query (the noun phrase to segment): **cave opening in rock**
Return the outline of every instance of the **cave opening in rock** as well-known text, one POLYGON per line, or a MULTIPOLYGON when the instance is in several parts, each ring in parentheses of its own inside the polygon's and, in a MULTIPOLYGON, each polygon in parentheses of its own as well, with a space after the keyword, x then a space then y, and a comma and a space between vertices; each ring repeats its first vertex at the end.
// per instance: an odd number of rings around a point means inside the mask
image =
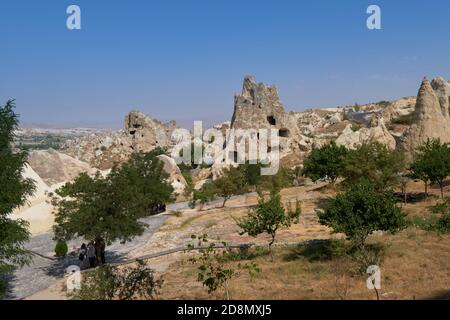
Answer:
POLYGON ((290 133, 288 129, 280 129, 279 132, 279 136, 282 137, 288 138, 290 135, 290 133))
POLYGON ((276 125, 276 121, 274 117, 272 116, 268 116, 267 118, 267 122, 268 121, 270 125, 276 125))

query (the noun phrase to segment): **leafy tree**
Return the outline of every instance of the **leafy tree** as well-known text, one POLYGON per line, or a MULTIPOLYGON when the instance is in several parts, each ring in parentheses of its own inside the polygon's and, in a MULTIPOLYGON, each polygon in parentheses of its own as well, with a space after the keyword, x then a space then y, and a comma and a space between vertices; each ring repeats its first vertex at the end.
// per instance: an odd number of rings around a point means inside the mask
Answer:
POLYGON ((13 210, 25 204, 27 197, 33 194, 35 190, 35 182, 31 179, 23 178, 23 174, 26 163, 27 155, 26 151, 14 151, 11 146, 14 139, 15 130, 18 128, 18 117, 14 111, 14 100, 9 100, 4 107, 0 107, 0 297, 3 296, 6 286, 4 279, 7 273, 11 272, 17 267, 21 267, 28 264, 31 259, 30 253, 23 246, 29 239, 28 223, 23 220, 12 220, 9 217, 13 210))
POLYGON ((431 212, 434 214, 438 215, 438 217, 437 221, 430 226, 431 227, 430 229, 438 231, 440 233, 450 233, 450 198, 446 198, 431 208, 431 212))
POLYGON ((105 265, 84 274, 80 289, 73 292, 68 295, 71 300, 111 300, 115 299, 122 300, 145 299, 155 299, 158 295, 163 283, 163 278, 155 279, 154 270, 147 267, 143 261, 138 260, 136 266, 128 267, 122 267, 105 265))
POLYGON ((323 210, 318 210, 319 222, 322 224, 332 228, 334 233, 344 233, 359 249, 364 249, 367 237, 373 232, 379 230, 384 231, 397 232, 406 226, 405 216, 400 208, 396 204, 396 200, 391 190, 377 191, 374 185, 370 182, 366 180, 353 185, 346 191, 327 201, 323 210))
POLYGON ((223 175, 219 178, 213 181, 214 188, 217 195, 224 198, 222 207, 225 207, 226 201, 230 199, 234 195, 238 195, 246 193, 248 190, 248 186, 245 177, 242 172, 242 171, 237 168, 232 167, 223 170, 223 175))
POLYGON ((387 146, 377 142, 360 145, 356 150, 350 150, 346 158, 344 166, 344 171, 343 175, 346 180, 346 185, 352 185, 357 183, 362 180, 369 180, 377 190, 382 190, 396 186, 400 183, 401 174, 405 167, 404 156, 399 152, 390 150, 387 146))
POLYGON ((344 162, 348 152, 346 148, 342 146, 337 146, 335 142, 331 142, 330 144, 325 145, 320 148, 312 150, 308 157, 304 162, 303 175, 310 178, 314 181, 322 179, 327 179, 333 183, 335 182, 338 177, 342 175, 344 166, 344 162))
POLYGON ((251 210, 247 216, 240 219, 236 219, 237 224, 242 230, 240 233, 241 235, 246 233, 251 236, 255 237, 263 233, 267 233, 271 238, 269 245, 270 252, 278 230, 283 227, 289 227, 294 223, 298 223, 301 212, 300 202, 297 202, 295 210, 291 210, 291 207, 287 212, 281 203, 281 198, 279 194, 272 193, 269 200, 267 202, 262 196, 260 199, 257 208, 253 210, 251 210))
POLYGON ((141 219, 152 214, 151 208, 159 204, 163 204, 172 200, 173 187, 167 182, 168 175, 163 168, 163 162, 158 159, 154 153, 135 153, 128 162, 120 167, 114 167, 108 176, 102 177, 98 172, 93 178, 83 173, 72 182, 66 184, 56 191, 57 195, 53 197, 52 202, 55 208, 55 221, 54 232, 57 239, 70 239, 77 236, 90 240, 110 243, 116 240, 129 241, 134 237, 142 234, 147 226, 141 219))
POLYGON ((413 178, 417 178, 425 182, 425 192, 427 195, 427 186, 429 180, 432 183, 436 183, 440 186, 441 198, 444 198, 443 189, 444 180, 450 175, 450 146, 446 143, 441 143, 439 139, 428 139, 424 144, 419 147, 415 155, 413 163, 411 164, 410 171, 413 178))
POLYGON ((241 165, 240 164, 239 168, 242 172, 246 180, 246 183, 251 187, 257 188, 260 184, 262 179, 261 172, 261 168, 263 168, 263 165, 259 163, 255 164, 246 163, 241 165))

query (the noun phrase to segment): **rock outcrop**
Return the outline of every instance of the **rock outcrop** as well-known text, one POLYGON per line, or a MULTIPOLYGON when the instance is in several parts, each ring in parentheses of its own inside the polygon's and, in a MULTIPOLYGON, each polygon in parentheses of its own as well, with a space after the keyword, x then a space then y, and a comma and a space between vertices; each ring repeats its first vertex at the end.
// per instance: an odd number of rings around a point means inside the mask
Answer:
POLYGON ((444 98, 447 93, 446 84, 442 82, 442 79, 438 78, 433 81, 434 89, 428 80, 424 79, 419 90, 417 98, 416 107, 414 114, 414 122, 411 126, 405 133, 401 140, 401 150, 406 152, 410 160, 416 149, 429 138, 435 138, 439 139, 443 142, 450 142, 450 118, 448 114, 448 102, 446 103, 444 98))
POLYGON ((294 113, 286 113, 279 98, 278 91, 275 86, 267 86, 262 83, 257 83, 253 77, 247 76, 244 80, 242 94, 235 96, 234 112, 231 123, 231 129, 278 129, 280 141, 280 156, 282 157, 290 153, 295 152, 305 151, 310 148, 308 144, 310 142, 308 138, 302 135, 299 130, 297 124, 297 118, 294 113))
POLYGON ((75 178, 81 173, 85 172, 91 174, 95 172, 88 163, 79 160, 62 153, 56 151, 52 149, 47 150, 38 150, 30 152, 28 160, 29 165, 46 184, 50 186, 63 182, 69 181, 75 178))
POLYGON ((361 128, 358 130, 353 130, 351 124, 347 125, 347 126, 342 133, 336 140, 336 144, 344 146, 349 149, 355 149, 359 146, 365 143, 378 142, 385 145, 393 150, 396 148, 396 143, 395 139, 389 132, 383 122, 377 126, 369 128, 361 128))
POLYGON ((174 120, 167 123, 163 123, 148 116, 141 112, 135 111, 131 111, 125 118, 125 128, 123 131, 109 132, 105 132, 97 134, 93 134, 80 138, 67 141, 63 147, 62 152, 88 163, 93 167, 103 170, 110 169, 116 164, 120 164, 125 162, 133 152, 147 152, 159 147, 171 147, 171 136, 173 131, 176 127, 174 120))
POLYGON ((131 111, 125 118, 125 130, 131 139, 131 148, 135 151, 149 152, 157 147, 168 147, 171 143, 171 137, 172 133, 176 128, 176 121, 171 121, 165 124, 148 116, 141 112, 137 111, 131 111))
POLYGON ((171 184, 174 189, 174 192, 178 194, 182 194, 185 190, 185 188, 187 184, 181 172, 174 159, 171 158, 166 155, 159 155, 158 157, 164 164, 164 171, 169 174, 169 176, 168 180, 171 184))

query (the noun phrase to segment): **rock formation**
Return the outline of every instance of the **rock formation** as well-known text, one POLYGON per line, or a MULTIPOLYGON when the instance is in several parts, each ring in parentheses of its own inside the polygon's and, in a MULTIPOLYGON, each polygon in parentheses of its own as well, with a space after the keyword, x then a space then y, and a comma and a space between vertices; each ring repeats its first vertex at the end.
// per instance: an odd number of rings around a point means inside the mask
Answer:
POLYGON ((377 126, 369 128, 362 128, 354 131, 351 124, 347 125, 347 126, 342 133, 336 140, 336 144, 344 146, 349 149, 355 149, 363 143, 378 142, 387 146, 393 151, 396 147, 396 142, 393 136, 389 132, 383 122, 377 126))
POLYGON ((159 155, 158 157, 164 164, 164 171, 169 174, 169 176, 168 181, 171 183, 175 193, 180 194, 182 194, 185 190, 185 188, 187 184, 181 172, 174 159, 166 155, 159 155))
POLYGON ((406 152, 410 160, 418 147, 429 138, 437 138, 444 142, 450 142, 450 119, 448 111, 448 98, 444 99, 448 93, 447 88, 447 84, 440 77, 432 81, 435 88, 434 90, 428 79, 424 79, 419 90, 417 98, 416 107, 414 114, 414 122, 411 126, 405 133, 401 140, 401 150, 406 152))
POLYGON ((171 135, 176 126, 176 122, 172 121, 165 124, 148 116, 141 112, 135 111, 131 111, 125 118, 125 130, 114 132, 106 132, 98 134, 93 134, 80 138, 67 141, 62 150, 64 153, 88 163, 93 167, 103 170, 110 169, 113 165, 125 162, 133 152, 147 152, 159 147, 171 147, 171 135))
POLYGON ((165 124, 148 116, 141 112, 137 111, 131 111, 125 118, 125 130, 129 135, 131 139, 131 146, 134 151, 148 152, 158 147, 166 147, 170 145, 172 132, 176 129, 176 121, 171 121, 165 124))
POLYGON ((278 129, 280 141, 280 156, 282 157, 292 152, 306 151, 310 148, 309 144, 311 143, 309 139, 301 134, 297 125, 297 119, 294 113, 286 113, 279 98, 278 91, 275 86, 267 86, 261 83, 257 83, 253 77, 247 76, 244 80, 242 94, 235 96, 234 112, 231 123, 231 129, 278 129))
POLYGON ((90 173, 94 173, 95 170, 92 169, 89 164, 52 149, 47 150, 38 150, 30 152, 28 160, 29 165, 46 184, 50 186, 63 182, 69 181, 73 179, 83 172, 90 173))

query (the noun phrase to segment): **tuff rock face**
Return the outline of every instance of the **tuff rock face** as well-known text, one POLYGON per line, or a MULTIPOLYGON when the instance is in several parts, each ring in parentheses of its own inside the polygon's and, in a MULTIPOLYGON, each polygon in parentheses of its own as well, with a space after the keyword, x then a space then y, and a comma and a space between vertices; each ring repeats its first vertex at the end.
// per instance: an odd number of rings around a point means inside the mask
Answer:
POLYGON ((396 148, 396 142, 393 136, 389 132, 383 122, 377 126, 369 128, 362 128, 354 132, 350 124, 346 127, 342 133, 336 140, 336 144, 344 146, 349 149, 355 149, 364 143, 378 142, 387 146, 393 150, 396 148))
POLYGON ((125 130, 114 132, 107 132, 99 134, 93 134, 85 137, 72 140, 67 142, 61 151, 80 160, 87 162, 94 167, 103 170, 110 169, 113 165, 125 162, 133 152, 147 152, 159 147, 171 147, 171 136, 176 127, 175 121, 163 123, 148 116, 141 112, 135 111, 131 111, 125 118, 125 130))
POLYGON ((448 111, 448 99, 445 99, 447 93, 448 85, 442 78, 436 78, 432 83, 436 89, 434 89, 428 80, 424 79, 419 90, 417 98, 416 109, 414 113, 414 122, 411 126, 405 133, 401 140, 401 150, 406 152, 407 156, 411 159, 416 149, 429 138, 435 138, 439 139, 443 142, 450 142, 450 119, 448 111))
POLYGON ((164 167, 163 168, 165 172, 169 174, 169 176, 168 180, 171 184, 174 189, 174 192, 178 194, 182 194, 185 190, 185 188, 187 184, 179 168, 174 160, 166 155, 159 155, 158 158, 164 163, 164 167))
POLYGON ((38 150, 30 152, 28 160, 29 165, 40 178, 49 186, 74 179, 76 177, 81 173, 85 172, 90 174, 95 172, 88 163, 84 162, 52 149, 47 150, 38 150))
POLYGON ((274 86, 267 86, 262 83, 257 83, 252 75, 244 78, 242 93, 235 97, 234 112, 231 122, 231 129, 278 129, 280 141, 280 156, 282 157, 289 153, 309 149, 309 140, 299 132, 297 124, 297 118, 294 113, 286 113, 279 97, 277 88, 274 86))
POLYGON ((176 129, 176 122, 172 121, 165 124, 148 116, 141 112, 137 111, 131 111, 125 118, 125 130, 131 139, 131 148, 135 151, 149 152, 157 147, 166 147, 170 145, 172 132, 176 129))

